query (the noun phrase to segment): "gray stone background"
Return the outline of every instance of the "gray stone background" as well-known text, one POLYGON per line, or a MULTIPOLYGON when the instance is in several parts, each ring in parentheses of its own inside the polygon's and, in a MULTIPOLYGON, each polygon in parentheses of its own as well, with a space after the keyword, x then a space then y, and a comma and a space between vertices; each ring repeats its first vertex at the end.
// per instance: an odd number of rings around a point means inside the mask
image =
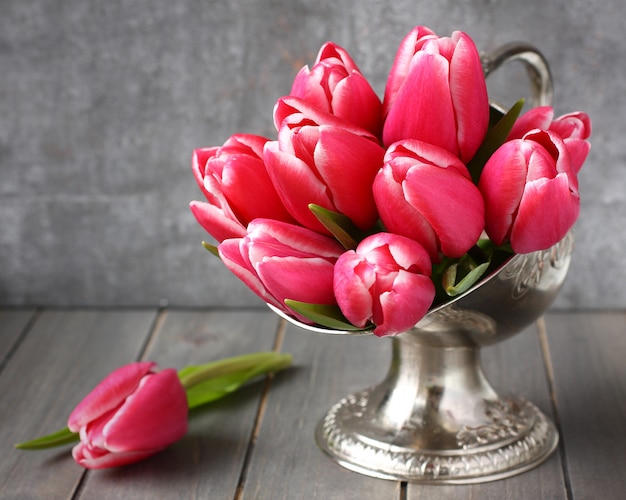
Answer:
MULTIPOLYGON (((564 308, 613 308, 626 305, 626 283, 624 214, 626 209, 624 96, 626 92, 626 7, 623 0, 268 0, 188 1, 174 0, 0 0, 0 305, 260 305, 258 300, 199 245, 207 237, 188 210, 188 201, 200 197, 188 163, 194 147, 220 145, 234 131, 274 136, 271 118, 274 101, 289 91, 292 78, 302 65, 312 63, 321 44, 330 39, 347 49, 381 96, 399 40, 415 25, 422 24, 445 36, 458 29, 469 33, 481 49, 487 51, 509 41, 530 41, 549 59, 555 82, 555 106, 557 114, 581 109, 591 114, 594 125, 591 154, 581 174, 582 213, 577 226, 577 248, 570 274, 555 307, 564 308)), ((489 84, 494 93, 515 101, 526 88, 525 76, 512 65, 489 84)))

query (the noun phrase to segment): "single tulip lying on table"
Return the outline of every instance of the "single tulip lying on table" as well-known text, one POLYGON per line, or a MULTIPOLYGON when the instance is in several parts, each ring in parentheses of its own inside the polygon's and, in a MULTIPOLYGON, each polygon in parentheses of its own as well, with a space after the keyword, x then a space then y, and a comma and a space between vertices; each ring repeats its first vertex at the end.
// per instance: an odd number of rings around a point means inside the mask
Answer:
POLYGON ((159 371, 155 362, 136 362, 118 368, 101 381, 78 405, 71 413, 67 427, 55 433, 16 445, 18 449, 37 450, 78 442, 72 450, 73 457, 77 463, 88 469, 98 469, 124 465, 142 460, 158 452, 182 438, 187 431, 189 410, 221 398, 233 392, 251 379, 287 368, 291 363, 291 355, 271 352, 259 352, 217 361, 203 365, 186 367, 178 372, 171 368, 159 371))
POLYGON ((289 95, 278 98, 272 115, 277 137, 271 139, 248 134, 234 134, 220 147, 201 148, 193 152, 192 170, 206 201, 191 201, 191 210, 199 223, 218 243, 202 243, 265 302, 302 322, 337 330, 370 331, 379 336, 397 335, 416 324, 429 310, 472 288, 516 253, 528 253, 547 249, 561 240, 576 222, 581 207, 577 176, 590 150, 591 121, 584 112, 573 112, 555 118, 552 106, 535 107, 522 114, 523 99, 513 104, 507 112, 490 103, 481 58, 472 39, 460 30, 445 38, 420 25, 403 38, 389 73, 383 99, 378 98, 348 52, 330 41, 323 45, 313 66, 302 68, 296 75, 289 95))

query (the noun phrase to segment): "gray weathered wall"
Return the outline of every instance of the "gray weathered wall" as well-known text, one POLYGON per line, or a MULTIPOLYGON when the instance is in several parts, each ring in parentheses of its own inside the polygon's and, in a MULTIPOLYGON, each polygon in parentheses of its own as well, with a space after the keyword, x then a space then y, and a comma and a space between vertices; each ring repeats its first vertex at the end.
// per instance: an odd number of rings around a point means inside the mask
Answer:
POLYGON ((512 40, 530 41, 542 50, 552 65, 556 87, 555 104, 557 113, 583 109, 595 120, 592 153, 581 175, 583 210, 577 229, 578 245, 572 270, 556 306, 609 308, 626 305, 626 270, 622 249, 626 248, 625 214, 624 97, 626 93, 626 8, 622 0, 312 0, 222 1, 138 0, 1 0, 0 17, 0 305, 152 305, 165 302, 176 305, 259 304, 256 298, 199 245, 205 235, 188 210, 188 201, 200 197, 188 165, 194 147, 219 145, 232 133, 240 131, 272 136, 271 112, 275 100, 289 90, 293 76, 303 64, 312 63, 321 44, 330 39, 347 48, 380 93, 397 46, 404 34, 416 24, 428 25, 443 36, 457 29, 468 32, 485 51, 512 40))

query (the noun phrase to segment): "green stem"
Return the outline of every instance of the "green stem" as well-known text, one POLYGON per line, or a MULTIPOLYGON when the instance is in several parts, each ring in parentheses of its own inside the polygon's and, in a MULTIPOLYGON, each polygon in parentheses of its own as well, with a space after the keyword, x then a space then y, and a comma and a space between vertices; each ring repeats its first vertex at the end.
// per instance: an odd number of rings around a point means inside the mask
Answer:
POLYGON ((292 359, 292 355, 272 352, 259 352, 221 360, 194 367, 189 367, 179 372, 180 381, 185 389, 187 390, 205 381, 221 376, 247 371, 260 366, 260 370, 254 370, 258 374, 281 370, 290 365, 292 359))
POLYGON ((28 441, 16 444, 14 448, 26 450, 39 450, 70 444, 80 440, 78 433, 71 432, 66 426, 65 428, 45 436, 28 441))

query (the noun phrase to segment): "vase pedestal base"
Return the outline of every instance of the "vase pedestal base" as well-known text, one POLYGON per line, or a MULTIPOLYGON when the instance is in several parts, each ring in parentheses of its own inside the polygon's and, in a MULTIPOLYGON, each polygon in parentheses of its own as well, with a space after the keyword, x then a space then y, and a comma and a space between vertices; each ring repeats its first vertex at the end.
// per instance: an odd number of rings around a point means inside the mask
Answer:
POLYGON ((479 411, 485 418, 480 425, 466 425, 455 421, 452 426, 440 421, 434 423, 428 416, 420 422, 406 421, 400 428, 392 422, 373 417, 372 410, 378 403, 375 389, 350 395, 333 406, 316 428, 316 439, 319 447, 341 466, 362 474, 379 478, 429 484, 465 484, 492 481, 522 473, 540 464, 552 454, 558 444, 558 433, 552 422, 533 404, 522 400, 504 399, 483 402, 479 411))

